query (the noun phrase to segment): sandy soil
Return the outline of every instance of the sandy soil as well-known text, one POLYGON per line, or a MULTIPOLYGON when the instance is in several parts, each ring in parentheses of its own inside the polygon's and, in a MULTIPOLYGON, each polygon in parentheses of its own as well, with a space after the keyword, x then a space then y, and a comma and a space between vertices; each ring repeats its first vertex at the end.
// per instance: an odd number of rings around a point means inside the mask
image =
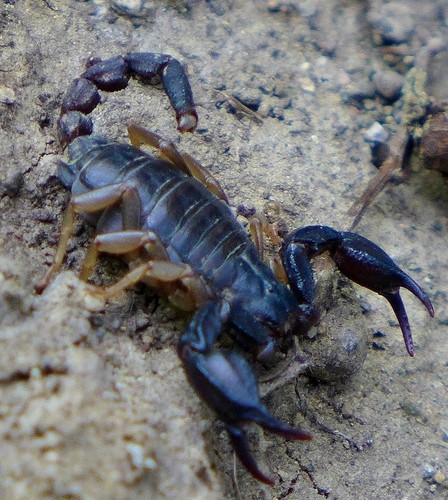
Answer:
MULTIPOLYGON (((200 160, 221 181, 233 205, 243 203, 285 220, 289 228, 316 223, 347 229, 351 222, 346 212, 375 172, 363 133, 376 121, 393 121, 394 107, 380 97, 370 78, 373 71, 384 72, 391 63, 403 75, 412 64, 412 56, 432 35, 447 36, 448 10, 443 0, 363 1, 330 1, 318 0, 282 2, 232 0, 140 1, 5 0, 0 7, 0 244, 0 493, 3 498, 214 498, 274 498, 405 499, 446 498, 448 486, 447 313, 448 202, 446 182, 438 172, 415 168, 407 182, 387 188, 373 204, 356 230, 384 247, 397 263, 425 287, 433 300, 437 316, 431 321, 418 300, 403 292, 416 342, 416 357, 407 357, 397 323, 383 298, 360 289, 348 293, 347 311, 356 306, 357 314, 340 313, 340 321, 367 341, 368 351, 364 366, 348 380, 318 383, 304 375, 271 393, 264 402, 278 417, 311 430, 315 439, 308 443, 292 443, 265 433, 252 443, 278 480, 272 489, 255 482, 235 460, 224 429, 187 384, 176 354, 176 340, 187 320, 141 286, 106 306, 92 299, 75 275, 92 232, 79 224, 63 271, 41 297, 34 294, 34 287, 51 261, 68 195, 56 178, 57 162, 62 153, 55 130, 59 106, 69 82, 81 73, 84 61, 92 55, 104 57, 135 51, 168 52, 187 65, 201 120, 195 134, 179 137, 170 105, 160 88, 132 82, 126 91, 105 96, 95 115, 96 130, 114 139, 126 140, 126 124, 133 119, 171 139, 200 160), (257 108, 262 123, 232 108, 217 88, 257 108), (385 52, 386 42, 400 48, 395 59, 385 52), (272 214, 273 200, 280 211, 272 214)), ((124 269, 113 260, 103 259, 94 279, 111 284, 124 269)))

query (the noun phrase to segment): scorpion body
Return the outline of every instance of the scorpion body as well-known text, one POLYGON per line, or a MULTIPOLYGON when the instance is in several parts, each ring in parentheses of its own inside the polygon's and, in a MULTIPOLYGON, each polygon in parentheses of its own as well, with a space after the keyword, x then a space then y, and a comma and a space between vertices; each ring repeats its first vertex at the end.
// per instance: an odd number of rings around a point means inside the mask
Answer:
MULTIPOLYGON (((230 306, 229 314, 231 319, 235 310, 238 314, 232 320, 233 325, 247 331, 253 342, 264 348, 270 341, 272 329, 263 327, 263 323, 276 324, 280 333, 292 320, 298 308, 297 301, 291 291, 277 280, 271 270, 261 261, 254 244, 227 204, 218 198, 194 178, 186 174, 167 161, 150 155, 130 145, 115 143, 93 136, 85 136, 76 138, 69 146, 69 162, 60 164, 59 174, 62 181, 75 197, 111 185, 134 185, 141 207, 138 220, 133 228, 124 226, 120 205, 112 205, 106 210, 85 215, 88 222, 95 226, 99 234, 120 232, 133 229, 156 235, 166 254, 164 258, 170 262, 189 265, 204 289, 194 302, 174 303, 181 308, 188 310, 196 310, 209 300, 225 300, 230 306), (252 323, 250 331, 243 323, 252 323), (245 297, 244 309, 241 304, 241 297, 245 297)), ((154 282, 148 277, 148 283, 154 287, 154 282)), ((149 253, 142 257, 149 260, 149 253)))
POLYGON ((283 338, 303 332, 318 320, 314 301, 314 282, 310 259, 325 251, 329 252, 338 268, 354 281, 384 296, 391 304, 398 318, 409 354, 414 355, 410 326, 399 293, 400 287, 405 287, 418 297, 432 316, 434 312, 430 300, 421 287, 401 270, 384 251, 369 240, 353 233, 339 231, 326 226, 311 226, 295 230, 285 237, 280 254, 288 284, 283 284, 262 260, 256 247, 230 209, 218 184, 203 167, 155 134, 137 125, 128 127, 132 145, 115 143, 91 134, 89 114, 99 101, 96 88, 115 91, 124 87, 130 74, 143 76, 161 74, 181 131, 192 131, 196 126, 197 118, 188 81, 179 63, 168 56, 146 53, 90 63, 83 77, 72 84, 63 104, 59 127, 62 143, 68 145, 68 161, 61 162, 59 173, 62 183, 73 192, 62 226, 61 236, 54 260, 43 282, 43 287, 62 264, 76 213, 82 214, 96 229, 97 235, 85 258, 81 277, 87 279, 101 251, 118 255, 129 264, 130 270, 118 283, 98 291, 107 299, 141 280, 160 291, 177 307, 195 312, 180 338, 178 352, 188 378, 196 391, 225 424, 237 455, 254 477, 268 484, 273 484, 272 476, 260 468, 250 452, 243 426, 246 422, 254 422, 273 432, 291 439, 310 440, 310 434, 286 424, 274 417, 261 402, 253 369, 239 351, 219 349, 217 339, 224 330, 242 347, 254 353, 260 360, 269 358, 283 338), (136 146, 146 143, 158 149, 162 157, 151 156, 136 146))

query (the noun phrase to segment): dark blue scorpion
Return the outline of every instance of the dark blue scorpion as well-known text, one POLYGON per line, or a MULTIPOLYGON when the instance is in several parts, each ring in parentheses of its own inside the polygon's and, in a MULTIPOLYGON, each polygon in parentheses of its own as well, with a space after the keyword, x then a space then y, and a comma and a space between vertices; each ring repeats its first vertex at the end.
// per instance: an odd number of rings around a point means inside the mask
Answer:
POLYGON ((274 433, 290 439, 308 440, 311 434, 281 422, 261 403, 253 368, 238 351, 221 349, 216 341, 224 330, 243 348, 252 352, 260 360, 269 358, 283 339, 305 331, 318 320, 314 301, 314 282, 310 259, 328 250, 340 271, 353 281, 385 297, 391 305, 399 321, 408 353, 414 355, 411 330, 399 292, 401 286, 410 290, 424 305, 432 317, 434 312, 431 302, 424 290, 397 266, 383 250, 364 237, 325 226, 310 226, 295 230, 286 236, 281 247, 280 256, 289 285, 283 284, 263 262, 256 247, 230 209, 218 183, 189 155, 179 153, 173 145, 138 125, 130 125, 129 130, 132 145, 116 143, 92 134, 92 121, 88 115, 100 101, 98 90, 115 91, 126 87, 131 76, 148 79, 159 76, 176 114, 179 131, 193 132, 197 124, 197 116, 188 79, 181 64, 169 55, 146 53, 135 53, 102 61, 97 59, 90 60, 82 77, 74 80, 63 102, 59 126, 62 145, 68 145, 68 160, 60 165, 59 176, 63 184, 73 192, 62 226, 61 237, 54 261, 42 283, 43 288, 62 263, 76 212, 81 214, 97 229, 97 235, 84 260, 81 277, 87 279, 101 251, 118 255, 129 264, 130 270, 121 280, 101 292, 107 299, 141 280, 160 291, 178 308, 195 312, 179 341, 178 352, 191 385, 224 423, 238 457, 254 477, 268 484, 273 484, 273 478, 261 469, 250 452, 244 429, 244 423, 254 422, 274 433), (138 148, 143 142, 159 149, 161 157, 151 156, 138 148))

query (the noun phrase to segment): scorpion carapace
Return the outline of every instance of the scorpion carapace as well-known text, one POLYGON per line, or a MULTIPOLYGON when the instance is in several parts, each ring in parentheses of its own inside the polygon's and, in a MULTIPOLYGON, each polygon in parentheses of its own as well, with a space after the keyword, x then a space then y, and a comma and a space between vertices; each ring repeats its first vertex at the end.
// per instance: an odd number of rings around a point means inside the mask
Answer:
MULTIPOLYGON (((81 213, 97 229, 97 235, 84 260, 81 277, 87 279, 100 251, 119 255, 129 264, 130 270, 120 281, 98 292, 108 299, 140 280, 159 290, 177 307, 195 312, 180 339, 178 352, 189 380, 196 391, 225 424, 238 457, 254 477, 268 484, 273 484, 273 477, 259 466, 250 452, 243 426, 250 421, 289 439, 308 440, 311 434, 283 423, 273 416, 261 402, 253 369, 238 350, 225 350, 219 347, 218 338, 224 330, 243 348, 251 351, 260 359, 269 358, 283 337, 300 333, 318 320, 314 300, 314 282, 310 259, 327 250, 339 269, 352 280, 384 296, 391 304, 398 318, 409 354, 414 354, 410 328, 399 293, 400 287, 405 287, 420 299, 432 317, 434 312, 427 294, 374 243, 354 233, 343 232, 324 226, 311 226, 293 231, 284 240, 280 253, 289 286, 282 283, 261 259, 256 247, 227 204, 218 183, 190 156, 179 152, 171 143, 137 125, 128 127, 132 145, 115 143, 90 134, 83 126, 67 126, 69 114, 78 113, 72 123, 84 122, 93 105, 86 106, 86 92, 74 93, 80 82, 73 85, 64 101, 60 129, 63 143, 68 143, 68 161, 61 163, 59 174, 64 185, 73 192, 63 223, 60 240, 53 264, 46 275, 45 284, 62 264, 76 213, 81 213), (138 148, 143 142, 159 148, 160 157, 151 156, 138 148)), ((178 116, 179 125, 187 121, 194 130, 196 119, 188 80, 176 60, 175 79, 166 69, 174 60, 168 56, 135 54, 92 64, 84 74, 98 87, 109 90, 125 87, 130 70, 142 76, 165 72, 165 85, 178 116)))

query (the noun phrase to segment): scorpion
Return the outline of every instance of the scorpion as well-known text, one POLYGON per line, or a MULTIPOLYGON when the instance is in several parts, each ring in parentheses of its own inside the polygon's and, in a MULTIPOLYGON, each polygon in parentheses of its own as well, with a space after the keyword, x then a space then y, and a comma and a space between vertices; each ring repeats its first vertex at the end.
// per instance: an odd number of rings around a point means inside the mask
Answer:
POLYGON ((315 289, 311 258, 328 251, 337 268, 351 280, 385 297, 391 305, 397 317, 409 356, 415 355, 410 326, 400 294, 401 286, 413 293, 433 317, 434 309, 426 292, 410 277, 377 245, 360 235, 320 225, 299 228, 289 233, 281 243, 280 258, 287 284, 262 260, 259 250, 231 209, 218 183, 209 172, 188 154, 179 152, 173 144, 135 123, 128 127, 131 144, 115 143, 94 134, 90 114, 101 100, 98 90, 113 91, 125 89, 131 76, 145 80, 158 76, 176 114, 178 131, 194 132, 198 121, 189 80, 182 65, 170 55, 150 53, 131 53, 105 60, 90 59, 82 76, 74 80, 63 100, 58 128, 62 146, 68 146, 68 160, 59 162, 59 177, 63 185, 71 191, 71 198, 63 219, 59 242, 53 261, 40 285, 43 290, 62 265, 77 213, 96 228, 96 236, 83 261, 80 277, 86 281, 102 252, 117 255, 129 265, 129 271, 114 284, 96 289, 107 300, 140 281, 162 293, 176 307, 193 313, 178 342, 178 353, 188 380, 202 400, 213 409, 225 426, 236 454, 253 477, 269 485, 275 484, 272 475, 259 465, 250 450, 244 425, 251 422, 288 439, 310 440, 310 433, 282 422, 271 414, 261 400, 254 370, 239 349, 222 349, 217 341, 224 331, 244 350, 251 352, 259 362, 271 359, 284 339, 306 332, 319 318, 314 302, 315 289), (159 150, 159 156, 150 155, 139 148, 144 143, 159 150))

